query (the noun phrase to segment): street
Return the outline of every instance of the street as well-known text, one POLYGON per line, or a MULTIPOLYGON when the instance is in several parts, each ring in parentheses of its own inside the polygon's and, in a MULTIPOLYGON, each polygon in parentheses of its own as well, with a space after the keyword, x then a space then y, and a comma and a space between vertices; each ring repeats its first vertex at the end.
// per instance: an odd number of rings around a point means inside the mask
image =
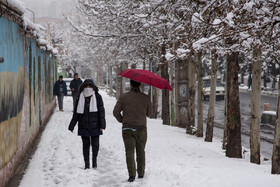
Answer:
MULTIPOLYGON (((240 91, 240 109, 241 113, 242 133, 242 146, 243 146, 249 149, 250 145, 249 141, 250 135, 250 130, 251 108, 251 93, 245 92, 240 91)), ((261 124, 261 154, 265 157, 269 159, 271 159, 273 142, 274 127, 268 124, 261 124)), ((224 112, 224 100, 217 100, 215 106, 215 122, 214 135, 222 139, 223 137, 224 112)), ((272 96, 262 95, 261 98, 261 113, 263 112, 264 108, 264 103, 269 103, 270 109, 272 111, 276 111, 277 105, 277 98, 272 96)), ((204 101, 204 115, 205 123, 207 120, 207 115, 208 111, 209 103, 208 101, 204 101)))
POLYGON ((132 185, 126 181, 128 176, 125 160, 125 152, 122 137, 121 124, 116 121, 112 114, 113 108, 116 102, 115 97, 110 97, 103 91, 99 91, 102 95, 106 112, 107 127, 100 139, 100 149, 98 159, 98 165, 97 169, 83 170, 82 142, 81 138, 77 135, 77 126, 73 133, 67 130, 72 114, 72 97, 65 97, 65 112, 60 112, 57 107, 44 131, 36 152, 33 156, 20 184, 21 187, 68 186, 84 186, 88 187, 97 186, 136 186, 169 187, 173 186, 204 187, 221 187, 250 186, 259 187, 266 186, 275 187, 279 185, 280 179, 278 176, 270 174, 271 164, 270 160, 265 161, 260 165, 256 165, 249 162, 249 154, 248 152, 243 155, 245 159, 231 159, 226 157, 224 152, 221 148, 221 139, 214 137, 213 142, 209 143, 200 138, 186 134, 185 129, 162 125, 162 120, 158 119, 148 119, 148 139, 146 147, 146 170, 144 179, 137 179, 132 185))

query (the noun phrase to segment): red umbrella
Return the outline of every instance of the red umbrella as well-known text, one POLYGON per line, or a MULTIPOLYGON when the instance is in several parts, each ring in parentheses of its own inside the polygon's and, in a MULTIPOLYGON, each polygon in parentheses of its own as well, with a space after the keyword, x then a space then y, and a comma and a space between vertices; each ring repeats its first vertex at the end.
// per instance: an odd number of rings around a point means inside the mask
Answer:
POLYGON ((119 74, 120 76, 128 78, 134 80, 138 82, 144 83, 161 89, 168 90, 172 91, 172 89, 167 80, 166 80, 154 73, 148 70, 132 69, 127 69, 125 70, 119 74))

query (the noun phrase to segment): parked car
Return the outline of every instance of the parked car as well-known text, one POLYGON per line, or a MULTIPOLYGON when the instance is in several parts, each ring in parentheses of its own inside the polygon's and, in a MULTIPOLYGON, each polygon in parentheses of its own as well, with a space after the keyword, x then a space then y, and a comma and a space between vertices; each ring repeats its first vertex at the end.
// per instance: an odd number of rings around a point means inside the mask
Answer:
POLYGON ((70 82, 74 79, 72 78, 63 78, 64 82, 65 81, 67 89, 67 96, 71 96, 72 94, 70 87, 70 82))
MULTIPOLYGON (((72 92, 70 88, 70 84, 73 79, 74 78, 63 78, 64 82, 65 81, 67 89, 67 96, 72 96, 72 92)), ((82 82, 86 79, 82 79, 81 77, 82 82)))
MULTIPOLYGON (((206 100, 208 99, 208 101, 210 97, 211 83, 211 77, 206 77, 204 78, 203 79, 203 99, 206 100)), ((224 100, 225 94, 225 89, 221 81, 221 78, 217 78, 216 87, 216 98, 219 99, 220 99, 224 100)))

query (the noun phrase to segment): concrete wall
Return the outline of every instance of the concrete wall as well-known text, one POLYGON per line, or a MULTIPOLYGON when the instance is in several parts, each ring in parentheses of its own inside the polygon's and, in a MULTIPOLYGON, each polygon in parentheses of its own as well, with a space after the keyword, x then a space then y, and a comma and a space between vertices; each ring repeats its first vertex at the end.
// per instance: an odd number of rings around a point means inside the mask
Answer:
POLYGON ((4 16, 0 18, 0 56, 5 58, 5 62, 0 64, 0 186, 4 186, 12 176, 17 166, 26 153, 31 144, 36 137, 42 125, 50 115, 55 103, 53 99, 52 92, 53 85, 56 78, 55 72, 56 64, 56 59, 48 52, 40 49, 36 41, 35 37, 24 30, 21 24, 7 17, 4 16))

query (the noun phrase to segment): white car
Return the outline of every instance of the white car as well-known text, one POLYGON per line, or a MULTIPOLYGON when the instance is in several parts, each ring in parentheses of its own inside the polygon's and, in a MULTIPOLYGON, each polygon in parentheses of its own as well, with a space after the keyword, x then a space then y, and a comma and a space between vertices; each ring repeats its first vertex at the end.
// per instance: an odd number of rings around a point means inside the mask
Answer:
POLYGON ((71 96, 72 94, 70 87, 70 82, 74 79, 72 78, 63 78, 63 81, 65 81, 67 89, 67 96, 71 96))
MULTIPOLYGON (((203 78, 203 99, 206 100, 210 98, 211 83, 211 79, 210 77, 207 77, 203 78)), ((216 98, 219 99, 219 98, 223 100, 224 100, 225 94, 225 89, 221 82, 221 79, 219 78, 217 78, 216 87, 216 98)))
MULTIPOLYGON (((70 85, 71 81, 75 78, 63 78, 63 81, 65 81, 67 89, 67 96, 72 96, 72 92, 70 88, 70 85)), ((85 79, 81 78, 79 78, 82 80, 83 83, 85 79)))

